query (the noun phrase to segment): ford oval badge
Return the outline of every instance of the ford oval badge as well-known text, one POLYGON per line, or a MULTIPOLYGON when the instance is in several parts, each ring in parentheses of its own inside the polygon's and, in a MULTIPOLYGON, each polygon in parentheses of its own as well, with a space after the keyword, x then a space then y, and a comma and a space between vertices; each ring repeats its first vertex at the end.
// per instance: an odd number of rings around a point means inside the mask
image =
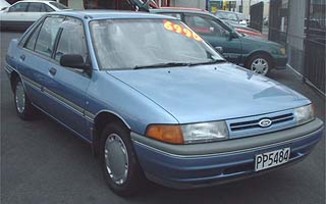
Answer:
POLYGON ((265 128, 266 128, 272 125, 272 121, 269 119, 263 119, 259 121, 258 124, 260 127, 265 128))

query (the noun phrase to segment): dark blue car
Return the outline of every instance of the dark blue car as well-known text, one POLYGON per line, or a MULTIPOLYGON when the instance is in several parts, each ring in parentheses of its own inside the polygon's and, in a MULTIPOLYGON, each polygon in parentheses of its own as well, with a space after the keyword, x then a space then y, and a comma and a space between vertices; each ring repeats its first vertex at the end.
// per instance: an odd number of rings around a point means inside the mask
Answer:
POLYGON ((292 90, 270 79, 225 61, 222 57, 199 36, 180 21, 172 17, 141 13, 99 11, 74 12, 70 11, 46 15, 30 27, 21 38, 12 40, 7 53, 5 67, 11 82, 16 110, 19 117, 25 120, 31 119, 37 110, 42 111, 89 143, 99 156, 106 181, 112 190, 121 195, 130 195, 140 189, 146 179, 171 187, 180 189, 206 186, 254 175, 299 161, 307 156, 321 137, 323 129, 323 122, 315 117, 311 101, 292 90))

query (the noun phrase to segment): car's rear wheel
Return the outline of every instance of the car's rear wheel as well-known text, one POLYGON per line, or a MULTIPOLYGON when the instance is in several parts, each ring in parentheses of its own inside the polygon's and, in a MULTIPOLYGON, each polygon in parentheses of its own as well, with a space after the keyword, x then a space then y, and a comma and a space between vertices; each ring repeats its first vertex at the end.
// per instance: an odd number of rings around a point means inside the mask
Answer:
POLYGON ((17 114, 21 119, 25 120, 29 120, 33 118, 35 111, 35 110, 28 97, 26 93, 21 80, 19 79, 21 78, 16 78, 15 82, 14 83, 14 101, 17 114))
POLYGON ((258 74, 265 75, 267 75, 272 67, 272 61, 269 56, 268 56, 264 54, 257 54, 253 56, 252 56, 246 64, 246 67, 254 72, 258 74))
POLYGON ((134 151, 130 137, 129 130, 121 124, 116 123, 112 123, 107 125, 102 132, 101 137, 101 144, 100 148, 101 164, 105 179, 109 186, 113 191, 119 195, 124 196, 128 196, 133 195, 139 191, 144 183, 145 178, 136 157, 135 151, 134 151))

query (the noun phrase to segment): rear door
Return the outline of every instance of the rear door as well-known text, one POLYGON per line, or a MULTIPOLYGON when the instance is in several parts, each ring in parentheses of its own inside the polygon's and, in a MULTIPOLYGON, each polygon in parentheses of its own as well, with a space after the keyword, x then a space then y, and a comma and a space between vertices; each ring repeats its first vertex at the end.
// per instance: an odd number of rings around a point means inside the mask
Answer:
POLYGON ((21 53, 17 53, 19 57, 19 61, 21 66, 20 71, 28 95, 33 103, 37 106, 43 110, 48 113, 53 114, 53 110, 52 108, 54 105, 52 98, 47 93, 44 87, 48 87, 55 83, 53 79, 50 76, 50 69, 55 61, 51 58, 52 56, 59 29, 60 23, 65 19, 62 17, 52 16, 46 18, 36 27, 28 38, 24 43, 21 53))
POLYGON ((223 50, 223 56, 229 61, 233 63, 240 63, 242 55, 242 49, 241 40, 238 38, 231 38, 231 30, 218 20, 210 16, 201 14, 193 13, 184 13, 184 19, 185 23, 204 39, 207 42, 211 44, 214 48, 221 47, 223 50))

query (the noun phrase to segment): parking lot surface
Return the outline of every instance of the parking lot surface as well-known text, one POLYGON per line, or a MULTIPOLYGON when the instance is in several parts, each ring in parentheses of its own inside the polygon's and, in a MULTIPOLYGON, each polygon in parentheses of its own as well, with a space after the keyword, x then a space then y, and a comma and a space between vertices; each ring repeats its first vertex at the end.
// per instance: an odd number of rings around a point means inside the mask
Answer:
MULTIPOLYGON (((325 136, 307 159, 295 165, 257 177, 213 187, 200 189, 181 191, 165 188, 151 183, 140 195, 130 198, 121 198, 110 191, 104 182, 97 159, 92 155, 90 146, 78 138, 58 124, 44 115, 40 115, 36 120, 27 122, 21 120, 16 116, 10 84, 4 70, 5 56, 9 42, 13 38, 19 37, 21 33, 2 32, 0 35, 1 39, 1 69, 0 73, 1 79, 1 204, 18 203, 30 204, 43 203, 108 203, 112 204, 135 203, 163 204, 184 203, 190 204, 195 203, 278 203, 290 203, 314 204, 325 203, 325 136)), ((312 90, 309 86, 302 83, 300 78, 289 69, 284 71, 275 71, 270 74, 272 78, 296 90, 311 99, 315 104, 317 116, 325 122, 325 99, 312 90)))

